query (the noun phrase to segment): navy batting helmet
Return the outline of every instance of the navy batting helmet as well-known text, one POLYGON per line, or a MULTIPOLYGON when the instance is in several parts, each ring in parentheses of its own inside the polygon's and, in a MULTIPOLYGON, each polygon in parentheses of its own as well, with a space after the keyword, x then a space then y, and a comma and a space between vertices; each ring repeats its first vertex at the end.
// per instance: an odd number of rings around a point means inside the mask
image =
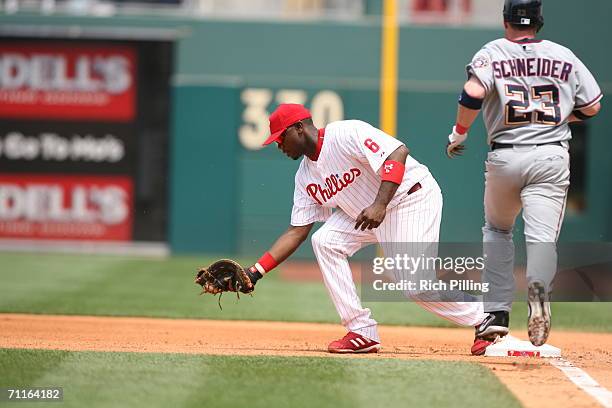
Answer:
POLYGON ((544 24, 544 19, 542 15, 542 0, 505 0, 503 13, 504 17, 504 21, 513 24, 523 26, 533 26, 539 31, 544 24))

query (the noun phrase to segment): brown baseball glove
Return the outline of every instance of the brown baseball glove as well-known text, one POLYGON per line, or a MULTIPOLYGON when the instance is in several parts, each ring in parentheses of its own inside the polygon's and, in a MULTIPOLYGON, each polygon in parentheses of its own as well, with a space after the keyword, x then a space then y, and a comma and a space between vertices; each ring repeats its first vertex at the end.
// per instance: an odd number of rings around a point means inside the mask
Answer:
MULTIPOLYGON (((226 292, 236 292, 239 298, 239 293, 251 293, 254 289, 254 285, 251 280, 247 271, 235 261, 228 259, 222 259, 215 262, 206 268, 200 268, 194 282, 202 287, 202 292, 199 294, 209 293, 214 295, 226 292)), ((220 302, 221 294, 218 301, 221 308, 220 302)))

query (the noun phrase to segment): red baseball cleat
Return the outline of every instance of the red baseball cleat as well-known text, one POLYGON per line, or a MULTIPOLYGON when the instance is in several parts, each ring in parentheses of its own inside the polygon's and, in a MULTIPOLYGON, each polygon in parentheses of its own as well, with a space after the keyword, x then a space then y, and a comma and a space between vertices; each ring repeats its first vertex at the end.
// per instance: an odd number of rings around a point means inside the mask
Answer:
POLYGON ((471 348, 471 354, 477 356, 484 355, 486 348, 490 345, 494 343, 494 341, 490 340, 488 340, 476 337, 473 344, 471 348))
POLYGON ((474 342, 471 348, 471 354, 477 356, 485 354, 486 348, 490 345, 497 342, 502 337, 506 336, 509 332, 509 312, 506 311, 490 312, 480 325, 476 326, 476 332, 474 342))
POLYGON ((353 332, 349 332, 341 339, 331 342, 328 347, 328 351, 331 353, 376 353, 381 349, 380 343, 362 336, 353 332))

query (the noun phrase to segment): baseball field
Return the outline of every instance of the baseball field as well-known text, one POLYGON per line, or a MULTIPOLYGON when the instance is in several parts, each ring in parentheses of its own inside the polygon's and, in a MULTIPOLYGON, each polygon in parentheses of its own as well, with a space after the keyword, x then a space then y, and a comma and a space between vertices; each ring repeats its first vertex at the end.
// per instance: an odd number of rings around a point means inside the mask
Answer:
MULTIPOLYGON (((221 310, 213 296, 198 296, 199 288, 192 283, 196 266, 209 264, 210 259, 181 257, 163 259, 65 255, 1 254, 0 258, 0 388, 63 387, 63 407, 134 406, 226 407, 247 405, 258 407, 314 406, 327 407, 417 406, 438 407, 490 405, 498 407, 576 407, 605 406, 612 382, 612 303, 554 304, 554 327, 549 343, 562 348, 564 358, 599 383, 599 401, 590 393, 580 388, 562 371, 545 359, 473 357, 468 354, 474 331, 453 327, 410 303, 368 303, 382 326, 383 351, 375 356, 334 356, 325 352, 328 342, 345 334, 322 283, 316 277, 316 268, 303 265, 284 266, 261 282, 253 296, 223 296, 221 310)), ((525 338, 525 305, 516 304, 512 318, 513 335, 525 338)))

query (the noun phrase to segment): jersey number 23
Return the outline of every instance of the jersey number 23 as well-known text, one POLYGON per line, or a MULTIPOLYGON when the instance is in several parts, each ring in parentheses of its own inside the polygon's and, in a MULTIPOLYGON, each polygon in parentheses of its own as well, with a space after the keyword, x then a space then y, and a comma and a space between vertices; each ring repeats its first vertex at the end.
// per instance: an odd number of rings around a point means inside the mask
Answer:
POLYGON ((506 105, 505 110, 505 121, 506 125, 522 125, 532 123, 536 123, 550 125, 558 125, 561 121, 561 115, 559 103, 559 89, 554 85, 548 85, 534 86, 529 89, 521 85, 511 85, 507 84, 505 87, 507 97, 511 99, 506 105), (533 112, 525 112, 530 106, 530 99, 537 102, 541 100, 541 107, 533 112))

